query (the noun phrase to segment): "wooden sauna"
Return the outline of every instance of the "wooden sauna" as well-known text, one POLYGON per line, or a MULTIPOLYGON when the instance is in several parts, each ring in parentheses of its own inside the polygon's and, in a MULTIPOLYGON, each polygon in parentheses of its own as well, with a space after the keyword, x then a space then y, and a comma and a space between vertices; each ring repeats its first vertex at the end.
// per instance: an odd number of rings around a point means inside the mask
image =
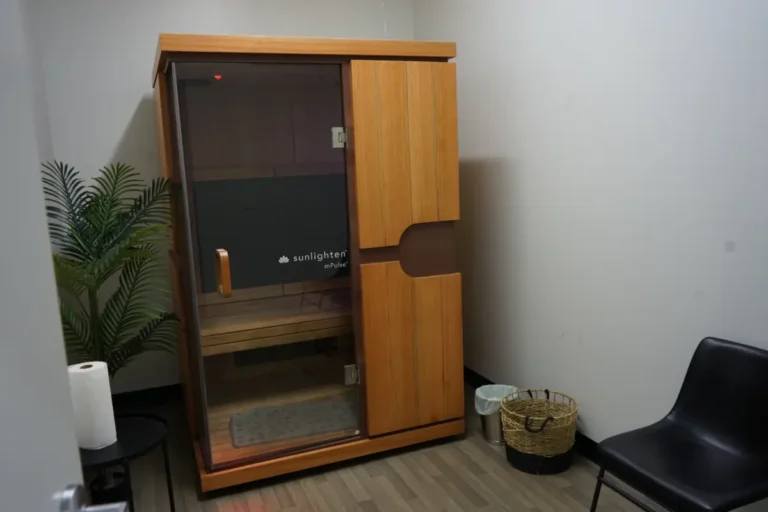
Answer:
POLYGON ((461 279, 457 266, 455 222, 459 219, 456 81, 453 43, 161 34, 152 73, 162 171, 172 185, 173 241, 171 252, 175 307, 180 320, 179 353, 187 414, 203 492, 449 436, 464 433, 461 279))

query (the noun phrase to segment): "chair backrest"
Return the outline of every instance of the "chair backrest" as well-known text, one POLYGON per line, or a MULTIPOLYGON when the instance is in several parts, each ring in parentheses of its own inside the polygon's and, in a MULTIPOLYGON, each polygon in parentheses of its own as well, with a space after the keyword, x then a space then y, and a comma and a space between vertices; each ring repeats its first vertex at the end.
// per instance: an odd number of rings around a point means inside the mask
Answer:
POLYGON ((754 347, 716 338, 705 338, 700 343, 691 361, 679 396, 668 418, 673 421, 680 421, 700 435, 725 447, 746 454, 768 457, 768 352, 754 347))

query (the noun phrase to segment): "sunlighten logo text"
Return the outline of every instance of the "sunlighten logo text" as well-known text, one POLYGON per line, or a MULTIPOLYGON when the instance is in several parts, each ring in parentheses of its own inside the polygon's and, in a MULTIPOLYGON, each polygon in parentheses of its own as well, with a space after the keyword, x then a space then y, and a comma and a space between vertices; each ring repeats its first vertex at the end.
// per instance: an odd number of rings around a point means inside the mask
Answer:
POLYGON ((342 251, 336 251, 312 252, 302 255, 295 255, 291 257, 283 255, 277 260, 281 264, 286 264, 292 262, 308 262, 315 261, 319 263, 330 260, 336 260, 328 262, 323 267, 327 269, 334 268, 345 268, 348 264, 347 259, 348 253, 347 249, 342 251))

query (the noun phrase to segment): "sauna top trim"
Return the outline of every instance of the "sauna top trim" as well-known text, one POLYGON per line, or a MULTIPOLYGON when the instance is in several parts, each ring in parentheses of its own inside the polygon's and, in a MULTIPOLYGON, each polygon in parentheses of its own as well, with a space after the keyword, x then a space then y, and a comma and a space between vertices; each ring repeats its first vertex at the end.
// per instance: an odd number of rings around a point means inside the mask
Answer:
POLYGON ((159 72, 163 72, 171 53, 218 53, 241 54, 333 56, 360 57, 377 57, 449 59, 456 57, 456 44, 452 42, 440 42, 393 40, 344 39, 340 38, 309 38, 218 35, 173 34, 164 33, 159 35, 157 49, 152 74, 153 86, 159 72))

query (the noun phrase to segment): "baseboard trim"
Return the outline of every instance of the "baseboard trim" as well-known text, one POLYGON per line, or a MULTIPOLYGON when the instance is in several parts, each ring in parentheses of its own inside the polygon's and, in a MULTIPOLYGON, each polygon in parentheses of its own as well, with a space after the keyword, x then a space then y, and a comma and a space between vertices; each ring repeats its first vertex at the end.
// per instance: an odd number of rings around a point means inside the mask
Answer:
MULTIPOLYGON (((594 462, 597 462, 598 456, 597 443, 593 440, 577 430, 575 442, 575 450, 582 456, 594 462)), ((465 383, 475 388, 485 385, 495 384, 494 382, 475 371, 465 366, 464 373, 465 383)))
POLYGON ((575 450, 582 456, 595 463, 598 463, 598 446, 597 442, 588 437, 579 431, 577 431, 575 441, 575 450))
POLYGON ((182 392, 180 384, 175 384, 159 387, 139 390, 115 394, 112 396, 113 406, 117 409, 139 409, 155 407, 182 401, 182 392))
POLYGON ((480 374, 469 368, 465 366, 464 369, 464 375, 465 383, 476 389, 477 388, 483 385, 487 385, 494 384, 493 382, 480 374))

